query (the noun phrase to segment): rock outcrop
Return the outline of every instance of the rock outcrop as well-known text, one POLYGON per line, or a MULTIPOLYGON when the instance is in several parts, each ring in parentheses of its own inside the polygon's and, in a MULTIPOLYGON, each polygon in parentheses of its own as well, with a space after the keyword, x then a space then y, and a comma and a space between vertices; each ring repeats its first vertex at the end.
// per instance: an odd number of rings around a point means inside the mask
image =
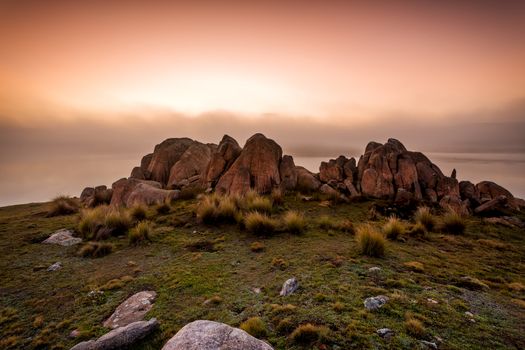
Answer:
POLYGON ((252 189, 259 193, 268 193, 280 184, 279 166, 282 158, 282 149, 277 143, 261 134, 256 134, 248 139, 241 153, 231 166, 220 178, 215 188, 217 192, 225 194, 243 194, 252 189))
POLYGON ((42 242, 42 243, 47 244, 55 244, 63 246, 70 246, 78 244, 82 242, 82 238, 74 237, 72 231, 65 229, 61 229, 52 234, 52 235, 42 242))
POLYGON ((217 350, 221 349, 236 350, 272 350, 273 348, 268 344, 252 336, 240 329, 231 327, 225 324, 206 320, 198 320, 185 325, 182 329, 165 344, 162 350, 217 350))
POLYGON ((179 192, 189 188, 189 193, 215 191, 221 194, 243 194, 251 190, 264 194, 278 188, 284 191, 299 191, 305 193, 318 192, 330 197, 344 199, 362 196, 366 197, 392 200, 398 205, 404 206, 423 201, 433 202, 464 215, 510 209, 519 210, 525 206, 525 201, 514 197, 508 190, 490 181, 484 181, 475 185, 468 181, 457 182, 455 168, 449 178, 422 153, 410 151, 397 139, 389 139, 385 144, 369 142, 359 160, 342 156, 320 163, 319 173, 313 173, 302 167, 296 165, 292 156, 282 154, 282 149, 277 143, 261 134, 255 134, 247 140, 243 149, 232 137, 225 135, 218 145, 201 143, 187 138, 170 138, 157 145, 153 152, 144 156, 139 165, 132 169, 131 177, 116 181, 109 190, 104 186, 85 188, 80 197, 83 206, 95 206, 105 201, 115 206, 119 205, 129 206, 135 203, 153 204, 178 198, 179 192))

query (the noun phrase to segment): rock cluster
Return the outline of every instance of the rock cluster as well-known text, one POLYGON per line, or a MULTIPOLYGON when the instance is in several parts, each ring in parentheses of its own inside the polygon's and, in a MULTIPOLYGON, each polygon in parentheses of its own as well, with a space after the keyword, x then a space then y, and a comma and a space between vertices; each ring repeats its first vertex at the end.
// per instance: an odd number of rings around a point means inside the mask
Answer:
POLYGON ((281 147, 274 141, 258 133, 249 138, 242 149, 232 137, 225 135, 218 145, 206 144, 186 138, 170 138, 155 146, 153 153, 143 156, 140 166, 133 168, 130 177, 117 180, 109 190, 104 186, 85 188, 81 195, 81 202, 86 206, 92 206, 105 201, 114 206, 129 206, 135 203, 153 204, 178 198, 182 191, 214 191, 224 194, 243 194, 252 189, 262 194, 277 189, 310 193, 319 192, 334 198, 346 199, 359 196, 388 199, 404 204, 422 200, 437 203, 445 208, 450 208, 461 214, 466 215, 473 212, 481 214, 508 209, 519 209, 525 202, 516 198, 507 190, 493 182, 485 181, 475 184, 468 181, 457 182, 455 168, 450 177, 446 175, 422 153, 407 150, 401 142, 395 139, 388 139, 385 144, 370 142, 359 160, 343 156, 320 163, 319 173, 315 174, 300 166, 296 166, 292 157, 283 153, 281 147))

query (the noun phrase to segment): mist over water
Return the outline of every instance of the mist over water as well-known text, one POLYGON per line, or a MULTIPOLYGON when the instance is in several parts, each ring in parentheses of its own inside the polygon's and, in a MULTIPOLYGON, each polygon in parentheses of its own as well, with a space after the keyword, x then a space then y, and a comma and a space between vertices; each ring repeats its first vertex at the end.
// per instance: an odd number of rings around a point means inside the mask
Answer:
MULTIPOLYGON (((0 206, 47 201, 60 194, 79 196, 83 188, 87 186, 105 185, 109 186, 118 179, 129 176, 131 169, 140 162, 140 156, 129 154, 124 155, 120 154, 95 155, 58 156, 34 159, 30 161, 25 160, 5 162, 0 164, 0 170, 2 181, 0 181, 0 206)), ((425 153, 446 175, 450 175, 452 169, 456 168, 458 180, 469 180, 475 183, 484 180, 491 180, 510 190, 517 197, 525 198, 525 182, 523 176, 525 172, 525 155, 514 153, 483 154, 479 153, 425 153)), ((320 163, 339 156, 337 155, 322 157, 294 157, 296 165, 303 166, 313 172, 318 172, 320 163)), ((359 157, 359 154, 346 154, 347 157, 359 157)))

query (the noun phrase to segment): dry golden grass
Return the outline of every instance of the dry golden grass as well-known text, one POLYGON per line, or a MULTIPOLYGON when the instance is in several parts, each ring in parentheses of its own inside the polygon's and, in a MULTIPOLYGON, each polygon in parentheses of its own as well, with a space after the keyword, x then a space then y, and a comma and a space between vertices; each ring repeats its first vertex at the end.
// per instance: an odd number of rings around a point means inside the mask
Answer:
POLYGON ((402 264, 406 267, 412 271, 416 272, 420 272, 420 273, 424 272, 424 265, 421 263, 417 261, 412 261, 402 264))
POLYGON ((306 221, 303 214, 296 211, 289 210, 285 213, 282 218, 283 223, 286 230, 291 233, 295 234, 299 234, 304 232, 306 228, 306 221))
POLYGON ((253 242, 250 246, 250 250, 253 252, 261 252, 265 250, 265 246, 264 243, 260 242, 253 242))
POLYGON ((308 345, 318 341, 318 340, 322 338, 327 337, 329 331, 326 327, 322 326, 318 326, 308 323, 299 326, 294 330, 290 336, 290 340, 295 343, 303 345, 308 345))
POLYGON ((396 217, 393 216, 388 219, 387 223, 383 226, 383 233, 385 234, 386 238, 392 240, 396 240, 399 236, 404 234, 405 232, 405 227, 403 223, 396 217))
POLYGON ((431 214, 430 208, 423 206, 424 207, 419 207, 416 212, 414 218, 415 222, 422 225, 428 231, 432 231, 436 224, 436 220, 434 216, 431 214))
POLYGON ((129 231, 128 235, 129 243, 132 245, 136 245, 147 242, 147 241, 151 241, 151 237, 153 232, 153 223, 146 221, 140 221, 134 228, 129 231))
POLYGON ((266 325, 263 320, 259 317, 252 317, 241 323, 240 328, 256 338, 261 338, 265 337, 267 333, 267 329, 266 325))
POLYGON ((266 214, 255 211, 256 212, 251 212, 246 214, 244 218, 244 223, 246 230, 254 234, 259 235, 266 236, 270 235, 274 233, 277 227, 277 222, 266 214))
POLYGON ((375 229, 369 224, 365 224, 358 227, 356 237, 361 253, 368 256, 375 257, 380 257, 384 256, 385 252, 386 241, 383 235, 375 229))
POLYGON ((419 338, 425 335, 426 331, 425 327, 421 321, 414 318, 408 318, 406 319, 405 324, 405 328, 408 334, 409 334, 417 338, 419 338))
POLYGON ((47 216, 50 217, 64 215, 70 215, 78 212, 80 206, 78 200, 74 198, 67 196, 61 195, 54 198, 50 204, 48 209, 47 216))

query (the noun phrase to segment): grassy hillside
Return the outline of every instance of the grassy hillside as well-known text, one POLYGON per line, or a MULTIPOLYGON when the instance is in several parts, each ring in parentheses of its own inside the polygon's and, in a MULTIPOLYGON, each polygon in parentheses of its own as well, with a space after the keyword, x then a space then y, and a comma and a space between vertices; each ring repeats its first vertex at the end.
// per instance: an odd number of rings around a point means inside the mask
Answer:
MULTIPOLYGON (((173 203, 168 213, 159 214, 155 208, 148 208, 148 219, 155 226, 151 241, 131 246, 127 237, 112 237, 107 241, 114 245, 113 253, 99 258, 80 257, 77 253, 81 246, 64 247, 39 243, 56 230, 63 228, 78 229, 79 214, 46 218, 49 204, 30 204, 0 208, 0 348, 66 349, 79 342, 105 333, 102 323, 124 299, 141 290, 156 290, 158 297, 148 317, 156 317, 160 321, 161 329, 136 347, 157 350, 185 324, 197 319, 215 320, 236 326, 255 316, 244 328, 280 349, 318 348, 323 349, 413 349, 421 346, 421 340, 436 342, 440 349, 525 349, 525 246, 523 230, 483 223, 479 218, 467 218, 467 230, 462 236, 432 231, 421 237, 403 233, 394 240, 387 240, 384 257, 375 258, 362 255, 354 233, 339 224, 351 221, 355 228, 369 221, 372 202, 341 203, 334 206, 322 201, 305 202, 293 195, 286 198, 281 206, 273 208, 271 216, 276 219, 289 209, 303 213, 308 227, 304 233, 293 233, 283 230, 267 236, 258 236, 234 224, 203 224, 195 215, 196 200, 186 200, 173 203), (377 311, 367 311, 362 304, 365 298, 382 294, 390 297, 389 303, 377 311), (282 283, 294 275, 298 280, 301 288, 289 297, 278 296, 282 283), (396 333, 389 341, 376 335, 376 329, 389 327, 396 333), (62 269, 48 273, 47 267, 58 261, 62 263, 62 269), (74 328, 80 330, 80 337, 74 339, 67 337, 74 328), (309 323, 315 327, 303 327, 293 333, 297 327, 309 323), (370 267, 381 267, 379 272, 369 272, 370 267)), ((381 216, 370 224, 380 229, 387 219, 381 216)), ((408 228, 413 223, 409 220, 401 223, 408 228)))

